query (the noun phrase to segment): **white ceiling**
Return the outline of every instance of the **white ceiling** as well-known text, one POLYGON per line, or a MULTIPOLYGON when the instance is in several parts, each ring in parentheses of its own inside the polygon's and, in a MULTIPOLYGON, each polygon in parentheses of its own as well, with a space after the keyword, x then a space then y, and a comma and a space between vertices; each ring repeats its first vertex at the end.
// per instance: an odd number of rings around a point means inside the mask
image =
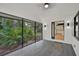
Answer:
POLYGON ((79 9, 79 4, 77 3, 64 3, 66 4, 62 3, 51 3, 48 9, 44 9, 43 6, 43 4, 41 3, 31 3, 33 4, 29 3, 30 4, 26 3, 25 4, 23 3, 19 4, 21 3, 17 4, 13 3, 15 4, 7 4, 9 3, 6 4, 0 3, 0 12, 3 12, 11 14, 18 16, 24 17, 27 18, 35 18, 44 19, 48 18, 46 19, 52 18, 53 19, 58 17, 62 18, 65 17, 63 18, 71 17, 75 16, 75 15, 79 9))

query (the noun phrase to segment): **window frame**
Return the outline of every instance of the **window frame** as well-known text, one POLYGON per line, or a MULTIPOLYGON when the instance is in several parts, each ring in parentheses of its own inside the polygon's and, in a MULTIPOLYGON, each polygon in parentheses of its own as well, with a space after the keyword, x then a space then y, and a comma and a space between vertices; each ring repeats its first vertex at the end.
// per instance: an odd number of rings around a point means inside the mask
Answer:
MULTIPOLYGON (((22 36, 22 39, 21 38, 22 42, 21 44, 23 49, 25 46, 23 45, 24 43, 23 41, 24 41, 24 37, 23 37, 23 28, 25 27, 23 25, 24 24, 24 21, 28 22, 27 21, 31 21, 31 22, 34 22, 34 33, 35 33, 35 42, 34 43, 38 42, 38 41, 36 41, 36 23, 39 23, 42 24, 42 29, 41 30, 42 30, 42 32, 41 32, 41 36, 43 40, 43 24, 39 22, 36 21, 33 21, 22 17, 18 17, 18 16, 10 15, 11 14, 3 13, 3 12, 0 12, 1 14, 0 14, 0 17, 3 17, 3 18, 8 18, 12 20, 17 20, 17 21, 21 21, 22 22, 22 26, 21 27, 22 28, 22 35, 21 36, 22 36), (3 16, 1 14, 3 14, 3 16), (7 15, 7 16, 4 15, 7 15), (15 17, 13 18, 13 17, 15 17), (8 17, 7 17, 8 16, 8 17), (11 16, 11 17, 10 17, 11 16)), ((5 55, 11 52, 18 50, 18 49, 13 50, 9 52, 2 55, 5 55)), ((26 46, 30 45, 30 44, 27 45, 26 46)), ((32 45, 33 43, 31 43, 32 45)), ((40 41, 40 40, 39 40, 40 41)), ((20 48, 21 49, 21 48, 20 48)))

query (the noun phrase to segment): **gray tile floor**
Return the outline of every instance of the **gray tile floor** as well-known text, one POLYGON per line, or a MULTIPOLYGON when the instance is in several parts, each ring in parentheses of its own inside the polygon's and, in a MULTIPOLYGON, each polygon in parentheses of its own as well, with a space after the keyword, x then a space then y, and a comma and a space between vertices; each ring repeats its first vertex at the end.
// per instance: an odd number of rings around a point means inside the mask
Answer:
POLYGON ((54 42, 50 41, 42 40, 38 42, 30 45, 26 47, 23 48, 11 53, 6 55, 7 56, 75 56, 75 53, 72 47, 72 45, 61 43, 54 42))

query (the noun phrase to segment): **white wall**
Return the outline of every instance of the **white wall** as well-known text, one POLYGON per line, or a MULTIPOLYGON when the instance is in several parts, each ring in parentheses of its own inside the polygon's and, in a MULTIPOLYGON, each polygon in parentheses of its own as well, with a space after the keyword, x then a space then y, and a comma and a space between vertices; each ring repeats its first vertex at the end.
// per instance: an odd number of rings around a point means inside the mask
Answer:
POLYGON ((65 35, 64 33, 65 36, 64 41, 59 41, 57 42, 62 42, 70 44, 72 44, 75 51, 78 56, 79 54, 79 41, 73 36, 73 32, 72 29, 73 31, 72 27, 73 29, 72 22, 74 17, 79 9, 79 4, 59 4, 59 5, 55 7, 55 8, 48 11, 47 10, 47 15, 50 16, 46 18, 47 22, 46 20, 47 26, 47 28, 44 33, 44 38, 48 40, 54 41, 58 41, 57 40, 51 39, 51 22, 56 21, 64 20, 65 22, 65 35), (67 28, 67 21, 71 22, 70 23, 70 28, 67 28), (74 47, 75 44, 76 47, 74 47), (49 14, 48 15, 48 13, 49 13, 49 14))
POLYGON ((43 8, 43 4, 0 4, 0 12, 2 12, 10 14, 17 16, 24 17, 24 18, 36 21, 41 22, 44 24, 47 24, 47 28, 43 30, 43 38, 46 40, 56 41, 53 39, 51 39, 51 22, 54 21, 64 20, 65 22, 65 35, 64 41, 60 41, 58 42, 63 42, 67 43, 72 44, 77 55, 79 55, 79 41, 77 41, 74 37, 72 31, 72 26, 73 28, 72 23, 72 21, 75 15, 79 9, 79 4, 74 4, 76 3, 72 4, 50 4, 50 5, 49 9, 45 9, 43 8), (70 21, 70 27, 71 28, 67 29, 67 23, 66 22, 69 21, 70 21), (76 47, 73 46, 76 45, 76 47))

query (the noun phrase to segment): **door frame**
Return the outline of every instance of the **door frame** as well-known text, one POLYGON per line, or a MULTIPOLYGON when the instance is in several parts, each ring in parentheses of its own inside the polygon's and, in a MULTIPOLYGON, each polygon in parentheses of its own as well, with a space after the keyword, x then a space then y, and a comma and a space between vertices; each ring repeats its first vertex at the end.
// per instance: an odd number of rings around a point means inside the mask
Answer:
POLYGON ((54 39, 55 39, 55 22, 51 22, 51 38, 54 39), (52 35, 52 23, 54 23, 54 38, 52 35))
MULTIPOLYGON (((58 21, 52 21, 51 24, 51 39, 55 39, 56 40, 55 38, 56 37, 52 38, 52 23, 63 21, 64 23, 64 29, 63 27, 64 31, 63 33, 64 35, 64 39, 60 41, 64 41, 65 37, 65 21, 64 20, 60 20, 58 21)), ((55 26, 54 25, 54 30, 55 31, 55 26)), ((54 32, 54 37, 55 35, 55 33, 56 32, 54 32)))

